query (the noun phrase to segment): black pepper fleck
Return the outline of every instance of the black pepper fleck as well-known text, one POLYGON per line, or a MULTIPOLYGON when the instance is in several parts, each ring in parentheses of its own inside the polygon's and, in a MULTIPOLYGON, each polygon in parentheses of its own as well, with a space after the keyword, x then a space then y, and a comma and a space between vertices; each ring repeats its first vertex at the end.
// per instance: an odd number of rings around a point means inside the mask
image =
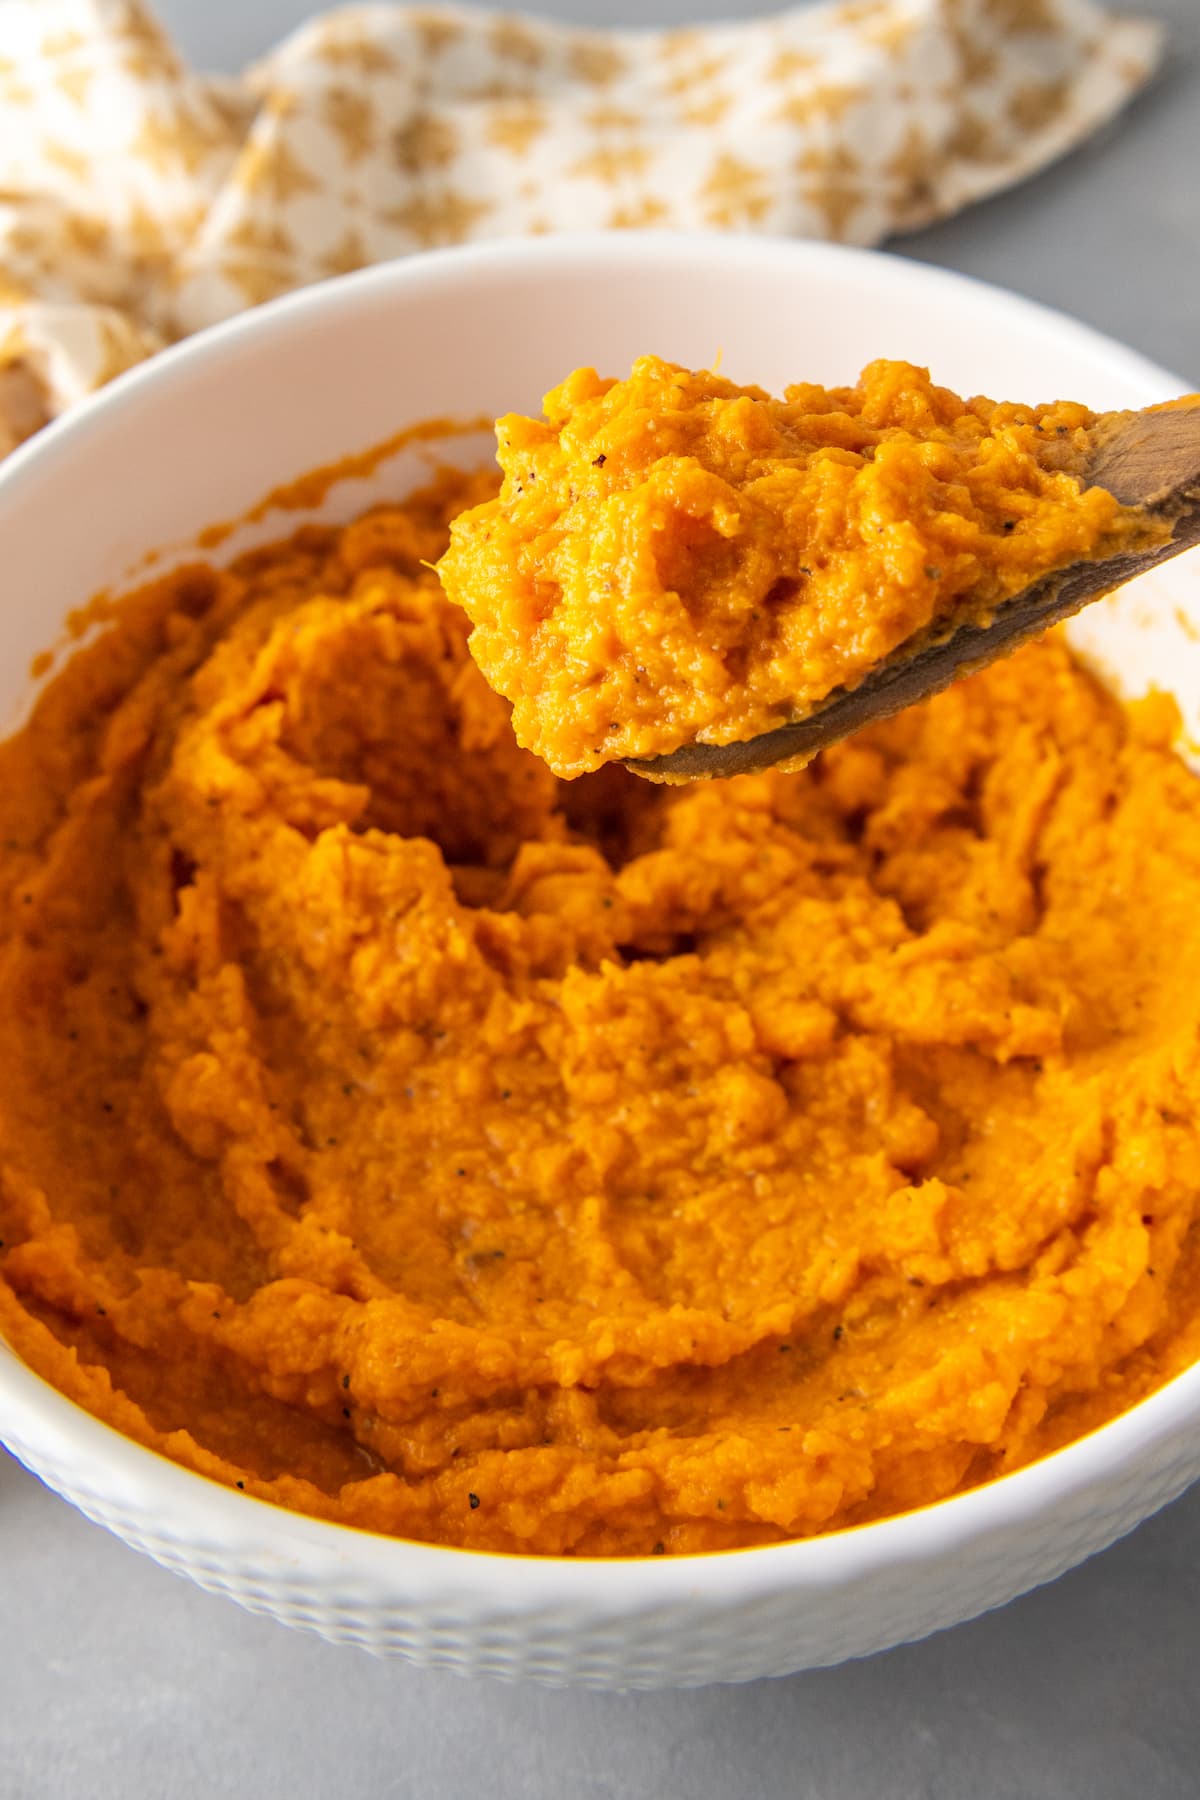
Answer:
POLYGON ((475 1493, 468 1493, 468 1499, 470 1507, 473 1511, 478 1508, 480 1504, 480 1499, 475 1493))

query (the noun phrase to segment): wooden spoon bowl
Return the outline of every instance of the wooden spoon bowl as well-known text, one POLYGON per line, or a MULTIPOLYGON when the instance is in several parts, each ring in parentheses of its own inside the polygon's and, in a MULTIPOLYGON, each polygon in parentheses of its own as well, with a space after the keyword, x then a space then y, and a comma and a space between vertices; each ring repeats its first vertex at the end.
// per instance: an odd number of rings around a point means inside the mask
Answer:
POLYGON ((1200 542, 1200 400, 1103 419, 1094 432, 1094 451, 1086 471, 1086 484, 1106 488, 1121 504, 1138 506, 1172 528, 1169 540, 1143 551, 1072 564, 1047 574, 999 606, 987 623, 950 621, 942 635, 912 651, 901 646, 852 689, 838 688, 804 717, 752 738, 723 745, 693 743, 654 758, 626 761, 625 768, 651 779, 670 781, 722 778, 755 772, 783 762, 806 760, 832 743, 924 699, 1000 657, 1151 568, 1200 542))

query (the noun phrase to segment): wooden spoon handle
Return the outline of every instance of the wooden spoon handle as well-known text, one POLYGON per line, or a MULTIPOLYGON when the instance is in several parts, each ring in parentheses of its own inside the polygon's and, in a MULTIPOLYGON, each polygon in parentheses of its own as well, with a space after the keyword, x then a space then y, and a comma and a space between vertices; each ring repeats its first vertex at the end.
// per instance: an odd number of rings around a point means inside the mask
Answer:
POLYGON ((1173 517, 1189 511, 1200 498, 1200 400, 1193 398, 1186 402, 1115 417, 1097 427, 1095 450, 1087 471, 1090 484, 1105 488, 1124 505, 1137 505, 1173 517))

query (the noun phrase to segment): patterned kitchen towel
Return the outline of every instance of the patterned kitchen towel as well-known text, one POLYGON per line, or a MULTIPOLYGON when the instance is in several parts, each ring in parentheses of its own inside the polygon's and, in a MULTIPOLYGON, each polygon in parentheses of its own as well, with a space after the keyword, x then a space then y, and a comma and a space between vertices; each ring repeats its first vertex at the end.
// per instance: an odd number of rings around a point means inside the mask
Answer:
POLYGON ((437 244, 570 228, 660 226, 795 234, 867 244, 942 217, 1029 174, 1071 148, 1113 115, 1150 76, 1162 50, 1158 25, 1110 16, 1091 0, 854 0, 805 6, 755 21, 673 30, 590 31, 458 6, 353 5, 314 19, 236 81, 191 73, 140 0, 0 0, 0 452, 161 344, 298 285, 437 244))

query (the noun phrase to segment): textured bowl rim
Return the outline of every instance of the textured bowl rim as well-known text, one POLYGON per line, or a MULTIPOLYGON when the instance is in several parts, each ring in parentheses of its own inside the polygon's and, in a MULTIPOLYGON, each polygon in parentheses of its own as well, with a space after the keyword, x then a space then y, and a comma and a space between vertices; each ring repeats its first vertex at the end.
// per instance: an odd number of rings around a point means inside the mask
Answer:
MULTIPOLYGON (((60 1393, 16 1356, 0 1337, 0 1440, 28 1463, 103 1468, 96 1495, 127 1498, 195 1546, 236 1547, 263 1567, 284 1565, 413 1605, 426 1596, 459 1596, 480 1617, 585 1607, 591 1615, 625 1615, 688 1599, 727 1605, 785 1592, 810 1593, 867 1580, 884 1569, 938 1561, 1000 1534, 1009 1534, 1136 1463, 1166 1441, 1200 1429, 1200 1362, 1108 1423, 1024 1468, 914 1511, 805 1539, 699 1555, 605 1558, 531 1556, 474 1550, 391 1537, 301 1514, 235 1491, 127 1437, 60 1393)), ((574 263, 612 273, 661 259, 674 277, 711 267, 713 257, 736 257, 752 276, 755 267, 855 268, 870 281, 885 267, 888 282, 921 291, 935 304, 963 289, 1005 328, 1024 322, 1090 349, 1151 401, 1189 386, 1140 354, 1065 314, 969 276, 887 253, 806 241, 721 234, 647 231, 623 234, 594 232, 492 242, 427 252, 316 284, 209 327, 136 366, 12 453, 0 467, 0 522, 63 451, 102 434, 149 389, 163 389, 234 351, 248 352, 306 330, 319 314, 353 314, 356 302, 369 294, 451 286, 517 264, 559 270, 574 263)))
POLYGON ((1009 1536, 1187 1433, 1200 1431, 1200 1362, 1115 1419, 1022 1469, 910 1512, 808 1538, 710 1553, 657 1557, 563 1557, 482 1551, 395 1537, 302 1514, 234 1490, 126 1436, 59 1392, 0 1341, 0 1441, 32 1468, 44 1461, 105 1470, 95 1492, 110 1501, 135 1500, 138 1514, 157 1519, 170 1537, 200 1550, 236 1548, 261 1569, 301 1569, 313 1579, 336 1576, 341 1593, 359 1586, 380 1601, 468 1598, 477 1613, 505 1615, 580 1607, 608 1616, 656 1608, 687 1597, 717 1604, 846 1587, 889 1569, 939 1562, 998 1536, 1009 1536))

